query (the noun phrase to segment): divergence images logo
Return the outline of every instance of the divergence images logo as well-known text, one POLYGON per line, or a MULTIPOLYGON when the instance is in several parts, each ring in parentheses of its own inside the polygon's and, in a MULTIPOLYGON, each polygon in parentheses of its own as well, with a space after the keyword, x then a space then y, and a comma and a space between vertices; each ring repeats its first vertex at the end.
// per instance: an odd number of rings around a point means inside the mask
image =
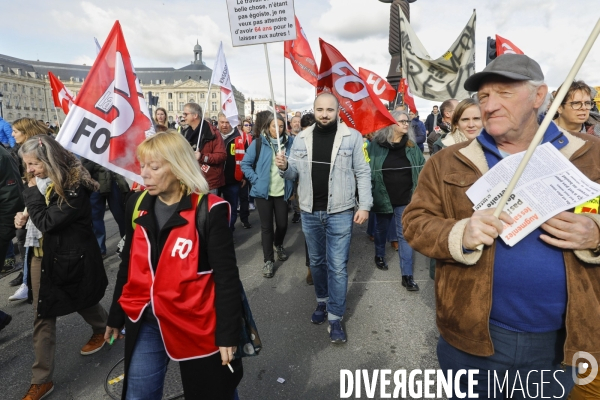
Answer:
POLYGON ((596 359, 588 352, 581 351, 574 354, 571 364, 578 367, 572 369, 572 373, 575 384, 582 386, 591 383, 596 377, 598 373, 598 363, 596 359), (583 378, 579 378, 577 375, 582 375, 588 370, 590 371, 587 377, 583 378), (581 360, 584 362, 577 362, 581 360))

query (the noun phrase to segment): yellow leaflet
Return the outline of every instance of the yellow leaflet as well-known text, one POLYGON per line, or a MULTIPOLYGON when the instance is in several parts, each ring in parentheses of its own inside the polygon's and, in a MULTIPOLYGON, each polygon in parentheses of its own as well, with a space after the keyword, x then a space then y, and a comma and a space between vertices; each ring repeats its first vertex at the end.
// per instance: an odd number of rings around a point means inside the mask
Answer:
POLYGON ((578 214, 583 213, 592 213, 597 214, 599 213, 600 197, 600 196, 599 196, 588 201, 576 207, 574 212, 578 214))
POLYGON ((443 58, 446 60, 450 60, 448 59, 452 58, 453 54, 450 51, 446 52, 443 56, 443 58))
POLYGON ((107 382, 111 385, 113 385, 123 380, 124 378, 124 374, 121 374, 121 375, 107 382))

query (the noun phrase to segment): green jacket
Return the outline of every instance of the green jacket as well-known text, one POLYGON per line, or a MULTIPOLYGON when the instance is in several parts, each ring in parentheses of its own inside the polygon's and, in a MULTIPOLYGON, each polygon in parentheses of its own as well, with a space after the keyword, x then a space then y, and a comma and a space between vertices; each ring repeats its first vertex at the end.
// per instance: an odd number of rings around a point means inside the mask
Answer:
MULTIPOLYGON (((372 212, 388 214, 393 213, 393 209, 384 183, 382 167, 390 149, 380 146, 377 142, 373 141, 368 148, 370 160, 373 202, 372 212)), ((412 147, 406 146, 406 155, 412 167, 416 167, 411 169, 413 185, 411 193, 413 193, 417 185, 419 175, 425 162, 424 156, 418 147, 415 145, 412 147)))
POLYGON ((102 194, 109 193, 111 192, 112 181, 114 180, 122 193, 127 193, 130 189, 126 180, 123 176, 111 171, 92 161, 82 157, 81 160, 82 164, 88 171, 93 179, 97 181, 100 185, 98 192, 102 194))

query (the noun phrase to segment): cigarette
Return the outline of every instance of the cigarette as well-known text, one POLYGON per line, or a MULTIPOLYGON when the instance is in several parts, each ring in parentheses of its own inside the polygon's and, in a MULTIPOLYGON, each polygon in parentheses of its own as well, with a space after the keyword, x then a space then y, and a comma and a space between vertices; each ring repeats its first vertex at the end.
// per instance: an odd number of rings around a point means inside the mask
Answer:
POLYGON ((232 373, 234 373, 234 371, 231 365, 229 364, 231 363, 227 363, 227 365, 232 373))

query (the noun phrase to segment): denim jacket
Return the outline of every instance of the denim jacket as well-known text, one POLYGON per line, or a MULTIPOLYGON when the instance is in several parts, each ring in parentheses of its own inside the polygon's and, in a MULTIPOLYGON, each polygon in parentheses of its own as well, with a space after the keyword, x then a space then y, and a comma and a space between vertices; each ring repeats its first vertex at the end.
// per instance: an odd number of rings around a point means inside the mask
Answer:
MULTIPOLYGON (((329 178, 329 198, 327 208, 328 213, 337 213, 356 207, 356 192, 358 187, 358 210, 370 211, 373 203, 371 188, 371 175, 369 166, 365 159, 363 149, 363 138, 359 132, 349 128, 344 123, 339 123, 333 145, 329 178)), ((291 155, 288 160, 288 169, 280 172, 285 179, 294 180, 298 179, 298 187, 299 203, 301 210, 312 213, 313 204, 312 173, 312 167, 313 125, 298 134, 295 139, 291 149, 291 155)))

